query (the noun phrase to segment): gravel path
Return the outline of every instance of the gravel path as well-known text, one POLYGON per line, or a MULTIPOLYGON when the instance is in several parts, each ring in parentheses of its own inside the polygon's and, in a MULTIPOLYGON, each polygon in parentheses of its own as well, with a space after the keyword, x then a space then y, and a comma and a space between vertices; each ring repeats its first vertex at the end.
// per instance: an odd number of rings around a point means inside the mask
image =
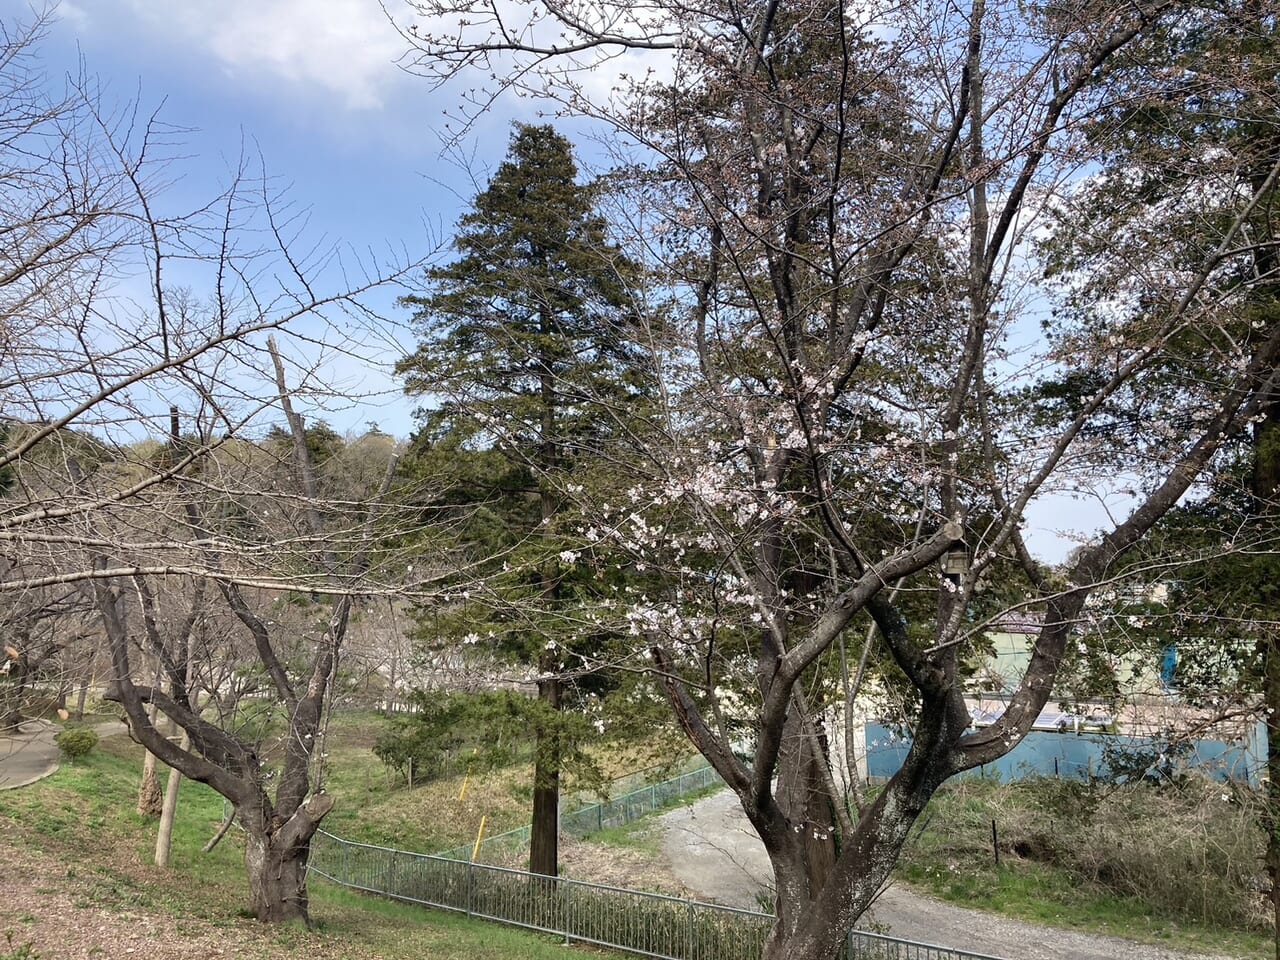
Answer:
MULTIPOLYGON (((45 720, 25 721, 17 732, 0 735, 0 790, 22 787, 51 775, 58 769, 60 756, 54 737, 63 727, 45 720)), ((97 723, 92 727, 100 738, 127 733, 128 727, 122 722, 113 720, 97 723)))
MULTIPOLYGON (((1017 960, 1203 960, 1210 955, 1190 954, 1112 937, 1036 925, 946 903, 894 885, 884 892, 874 907, 863 919, 863 923, 903 938, 1017 960)), ((730 791, 724 790, 661 816, 662 844, 675 876, 701 900, 758 910, 758 896, 766 890, 771 878, 766 853, 730 791)), ((1227 955, 1212 955, 1221 960, 1227 955)))

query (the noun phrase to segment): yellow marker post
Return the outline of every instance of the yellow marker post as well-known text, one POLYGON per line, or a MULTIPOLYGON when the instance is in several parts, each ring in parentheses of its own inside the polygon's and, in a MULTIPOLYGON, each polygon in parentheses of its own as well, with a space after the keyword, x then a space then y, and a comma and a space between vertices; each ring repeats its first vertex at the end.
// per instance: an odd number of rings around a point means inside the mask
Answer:
POLYGON ((486 816, 482 815, 479 828, 473 849, 471 859, 473 863, 478 855, 479 848, 483 837, 485 826, 486 816))
MULTIPOLYGON (((472 770, 470 764, 464 778, 464 782, 459 793, 458 800, 460 802, 464 800, 472 770)), ((478 756, 478 746, 473 751, 473 761, 476 756, 478 756)))

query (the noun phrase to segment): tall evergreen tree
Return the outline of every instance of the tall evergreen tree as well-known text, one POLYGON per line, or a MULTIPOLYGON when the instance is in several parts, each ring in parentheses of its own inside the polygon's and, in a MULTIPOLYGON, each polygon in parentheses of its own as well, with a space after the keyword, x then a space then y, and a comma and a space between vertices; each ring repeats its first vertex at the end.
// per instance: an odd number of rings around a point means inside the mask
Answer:
MULTIPOLYGON (((579 467, 592 440, 614 429, 613 416, 637 395, 642 382, 639 363, 628 342, 630 288, 639 271, 608 239, 604 220, 595 211, 597 187, 580 183, 570 143, 550 126, 517 125, 507 158, 458 224, 456 261, 430 271, 428 293, 408 298, 421 338, 417 351, 399 364, 410 392, 443 397, 440 406, 426 417, 426 433, 466 446, 498 449, 524 481, 524 517, 508 508, 508 517, 520 526, 507 532, 514 542, 505 573, 495 580, 496 616, 519 608, 518 627, 502 632, 505 652, 536 671, 539 701, 553 712, 562 709, 566 693, 565 673, 573 645, 585 640, 562 626, 564 610, 576 602, 570 551, 557 534, 564 511, 559 491, 570 472, 579 467)), ((557 725, 538 725, 530 863, 531 871, 554 876, 558 869, 557 818, 562 749, 557 725)))

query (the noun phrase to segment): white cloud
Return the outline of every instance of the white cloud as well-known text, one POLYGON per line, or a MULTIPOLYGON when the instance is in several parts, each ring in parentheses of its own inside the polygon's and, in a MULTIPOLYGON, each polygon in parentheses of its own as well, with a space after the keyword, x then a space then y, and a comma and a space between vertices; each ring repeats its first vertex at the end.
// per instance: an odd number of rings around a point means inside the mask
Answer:
POLYGON ((67 0, 63 0, 56 7, 57 16, 68 22, 78 29, 83 29, 89 25, 89 14, 80 6, 67 0))
POLYGON ((298 88, 322 92, 350 110, 371 110, 381 107, 388 87, 400 76, 393 62, 405 46, 375 0, 186 0, 177 3, 154 0, 128 0, 133 9, 151 28, 171 36, 175 42, 198 45, 214 56, 229 76, 251 82, 283 81, 298 88))

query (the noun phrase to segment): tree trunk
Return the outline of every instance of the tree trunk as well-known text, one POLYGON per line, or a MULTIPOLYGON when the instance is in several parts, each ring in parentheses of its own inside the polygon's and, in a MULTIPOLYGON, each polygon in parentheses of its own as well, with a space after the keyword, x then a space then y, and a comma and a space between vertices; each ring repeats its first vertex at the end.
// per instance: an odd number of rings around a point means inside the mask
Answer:
MULTIPOLYGON (((155 850, 155 864, 160 867, 167 867, 169 863, 178 796, 182 775, 180 771, 174 768, 170 768, 163 800, 155 850)), ((189 749, 190 737, 184 734, 181 744, 183 750, 189 749)))
MULTIPOLYGON (((156 770, 157 757, 148 749, 144 754, 144 761, 137 803, 137 812, 143 816, 156 816, 163 812, 162 794, 156 770)), ((157 709, 154 703, 148 708, 148 721, 154 726, 157 718, 157 709)))
POLYGON ((298 920, 309 926, 310 922, 306 884, 306 867, 309 854, 309 837, 305 843, 282 848, 272 835, 246 829, 246 844, 245 861, 250 893, 249 909, 258 920, 264 922, 278 922, 298 920))
POLYGON ((816 897, 824 886, 836 860, 836 838, 835 817, 826 794, 823 773, 820 766, 828 764, 826 755, 816 756, 810 739, 805 733, 803 719, 794 707, 784 723, 783 744, 779 759, 777 797, 779 807, 793 829, 800 833, 805 848, 804 859, 809 898, 816 897))
POLYGON ((75 714, 76 721, 83 721, 86 706, 89 683, 89 678, 85 677, 80 682, 77 695, 75 714))
POLYGON ((154 816, 162 813, 162 794, 156 770, 156 756, 147 750, 144 755, 144 760, 141 780, 138 793, 137 806, 137 812, 143 816, 154 816))
POLYGON ((260 922, 300 921, 311 927, 306 883, 310 844, 323 819, 335 804, 330 794, 313 796, 286 820, 271 814, 265 800, 253 807, 239 809, 246 837, 245 863, 250 892, 249 909, 260 922))
MULTIPOLYGON (((762 954, 762 960, 838 960, 848 935, 845 931, 835 929, 835 923, 823 922, 819 924, 810 924, 787 935, 773 935, 767 942, 762 954), (813 926, 820 926, 821 930, 813 930, 813 926)), ((784 929, 780 922, 778 930, 784 929)))
POLYGON ((778 885, 777 920, 763 951, 763 960, 836 960, 856 922, 871 905, 892 872, 911 829, 937 788, 945 781, 953 747, 968 726, 968 714, 955 697, 925 698, 910 750, 899 771, 888 782, 842 840, 839 853, 821 890, 809 895, 809 868, 805 860, 810 848, 786 818, 772 819, 764 809, 753 819, 769 853, 778 885))
MULTIPOLYGON (((10 683, 0 703, 0 730, 17 729, 25 718, 22 708, 24 691, 26 684, 23 675, 23 659, 19 658, 9 660, 10 668, 9 677, 10 683)), ((4 650, 0 649, 0 655, 4 654, 4 650)))
MULTIPOLYGON (((1259 642, 1263 671, 1262 687, 1267 745, 1266 767, 1268 779, 1266 783, 1262 822, 1268 838, 1265 860, 1270 885, 1274 927, 1274 951, 1276 960, 1280 960, 1280 635, 1272 628, 1265 631, 1259 642)), ((1251 481, 1254 508, 1260 521, 1274 525, 1280 515, 1277 495, 1280 491, 1280 398, 1272 394, 1263 409, 1263 416, 1254 426, 1252 441, 1254 460, 1251 481)))
MULTIPOLYGON (((530 839, 530 872, 550 876, 558 876, 558 849, 560 757, 559 730, 553 726, 549 729, 540 729, 535 754, 533 806, 530 839)), ((555 677, 538 681, 539 698, 554 710, 560 710, 561 692, 561 681, 555 677)))
POLYGON ((398 650, 391 657, 386 696, 385 710, 384 715, 388 720, 394 717, 398 675, 398 650))
MULTIPOLYGON (((540 726, 535 753, 534 789, 530 844, 530 873, 558 877, 559 793, 561 754, 558 725, 553 723, 540 726)), ((555 468, 558 459, 556 419, 557 405, 552 357, 545 354, 539 357, 541 417, 538 468, 549 472, 555 468)), ((558 655, 545 648, 539 659, 538 698, 554 711, 560 711, 563 686, 558 674, 560 666, 558 655)), ((549 556, 544 561, 541 572, 543 601, 553 610, 559 603, 558 574, 555 559, 549 556)), ((550 522, 557 513, 556 499, 545 477, 539 483, 539 497, 544 535, 550 536, 550 522)), ((548 339, 556 334, 550 310, 544 306, 539 312, 539 330, 548 339)))
POLYGON ((16 730, 23 721, 24 717, 20 709, 15 705, 0 704, 0 731, 12 730, 16 730))
MULTIPOLYGON (((774 912, 776 919, 762 952, 763 960, 791 960, 797 937, 798 926, 810 904, 806 871, 794 849, 779 856, 771 856, 775 886, 774 912)), ((784 847, 804 846, 798 837, 788 836, 780 838, 784 847)))

